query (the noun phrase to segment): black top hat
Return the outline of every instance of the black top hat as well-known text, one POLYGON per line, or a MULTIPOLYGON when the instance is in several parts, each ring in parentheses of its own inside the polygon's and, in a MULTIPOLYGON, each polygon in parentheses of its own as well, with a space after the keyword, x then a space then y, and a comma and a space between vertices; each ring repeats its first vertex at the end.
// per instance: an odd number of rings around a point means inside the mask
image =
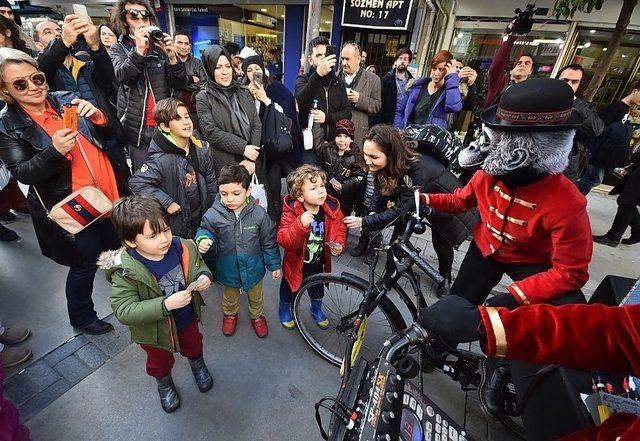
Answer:
POLYGON ((571 87, 561 80, 544 78, 534 78, 510 86, 502 95, 498 104, 491 107, 482 112, 481 117, 482 121, 490 127, 506 131, 518 131, 522 132, 539 131, 560 131, 576 129, 584 122, 582 116, 573 109, 574 93, 571 87))

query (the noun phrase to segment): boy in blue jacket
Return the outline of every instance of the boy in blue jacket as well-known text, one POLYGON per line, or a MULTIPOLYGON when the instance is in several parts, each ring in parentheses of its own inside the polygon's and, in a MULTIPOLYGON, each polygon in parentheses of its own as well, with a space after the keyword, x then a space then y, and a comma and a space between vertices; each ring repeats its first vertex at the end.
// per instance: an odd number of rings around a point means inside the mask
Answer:
POLYGON ((205 253, 212 249, 215 251, 215 263, 218 280, 222 286, 223 296, 223 316, 222 332, 226 337, 234 334, 238 319, 240 293, 243 291, 247 293, 252 326, 257 336, 262 339, 268 335, 267 323, 263 313, 263 280, 265 273, 265 266, 271 272, 274 280, 281 276, 281 261, 279 249, 276 242, 276 228, 265 210, 250 195, 250 175, 244 167, 237 165, 230 165, 222 168, 218 181, 219 194, 215 199, 213 206, 206 211, 196 235, 196 242, 201 253, 205 253))

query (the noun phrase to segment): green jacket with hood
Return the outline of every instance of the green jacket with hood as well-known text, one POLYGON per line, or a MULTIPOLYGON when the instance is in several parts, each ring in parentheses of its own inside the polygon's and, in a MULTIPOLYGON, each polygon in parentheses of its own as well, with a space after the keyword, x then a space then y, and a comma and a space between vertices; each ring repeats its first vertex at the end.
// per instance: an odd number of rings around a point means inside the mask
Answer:
MULTIPOLYGON (((98 261, 99 268, 105 270, 106 277, 111 286, 110 299, 112 308, 116 317, 122 324, 127 325, 130 329, 133 342, 165 349, 176 353, 180 350, 176 325, 171 314, 164 305, 165 298, 153 274, 140 262, 132 257, 124 247, 118 250, 103 252, 98 261)), ((213 277, 210 271, 200 256, 193 241, 180 238, 183 250, 181 263, 187 285, 198 279, 201 275, 206 274, 213 282, 213 277)), ((199 292, 193 290, 192 297, 192 305, 199 321, 201 317, 201 306, 205 305, 199 292)))

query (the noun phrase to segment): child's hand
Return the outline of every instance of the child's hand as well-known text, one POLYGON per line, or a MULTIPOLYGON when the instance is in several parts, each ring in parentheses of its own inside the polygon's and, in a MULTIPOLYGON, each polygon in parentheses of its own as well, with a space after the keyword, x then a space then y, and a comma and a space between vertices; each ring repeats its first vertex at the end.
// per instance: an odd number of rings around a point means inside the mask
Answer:
POLYGON ((306 228, 310 226, 314 219, 314 213, 313 213, 309 211, 305 211, 301 216, 300 220, 301 220, 302 225, 306 228))
POLYGON ((214 242, 210 239, 204 239, 199 242, 198 248, 199 252, 204 254, 204 253, 208 252, 214 242))
POLYGON ((342 245, 338 243, 334 242, 330 242, 326 243, 328 244, 330 251, 333 256, 338 256, 342 253, 343 249, 342 245))
POLYGON ((282 273, 282 270, 280 269, 273 271, 272 276, 273 280, 276 280, 280 278, 282 273))
POLYGON ((332 181, 331 184, 336 192, 341 192, 342 190, 342 185, 340 182, 336 181, 332 181))
POLYGON ((174 202, 173 201, 167 209, 167 212, 171 215, 172 215, 181 211, 181 206, 174 202))
POLYGON ((164 300, 164 303, 167 310, 170 311, 181 308, 187 305, 191 302, 192 296, 192 291, 186 290, 176 292, 164 300))
POLYGON ((197 280, 198 284, 196 289, 195 290, 201 291, 205 290, 210 287, 211 283, 210 279, 207 275, 203 274, 197 280))

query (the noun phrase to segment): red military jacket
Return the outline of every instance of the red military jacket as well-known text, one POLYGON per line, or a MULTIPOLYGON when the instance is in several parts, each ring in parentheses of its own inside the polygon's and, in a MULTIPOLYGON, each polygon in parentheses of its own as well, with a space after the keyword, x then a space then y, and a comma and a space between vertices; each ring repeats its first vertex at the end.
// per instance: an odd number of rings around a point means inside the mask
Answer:
POLYGON ((495 261, 510 264, 539 264, 548 265, 550 269, 512 284, 507 288, 520 304, 547 303, 567 292, 580 289, 588 280, 588 267, 592 254, 593 244, 589 220, 586 210, 586 200, 571 181, 561 174, 551 174, 532 184, 513 190, 496 178, 480 170, 465 187, 457 189, 453 194, 429 194, 429 205, 438 211, 454 214, 467 211, 474 207, 478 208, 481 220, 473 230, 474 239, 483 256, 491 256, 495 261))
MULTIPOLYGON (((301 286, 303 279, 303 268, 305 251, 311 228, 303 226, 300 219, 305 210, 303 204, 287 195, 284 199, 282 216, 277 235, 277 243, 284 248, 283 267, 284 276, 292 291, 296 292, 301 286)), ((324 250, 325 260, 325 272, 331 272, 331 252, 326 242, 335 242, 342 245, 342 251, 346 250, 346 239, 347 229, 344 223, 338 200, 329 195, 321 208, 325 212, 325 246, 324 250)))
MULTIPOLYGON (((609 307, 602 305, 566 305, 557 307, 540 304, 509 311, 505 308, 479 307, 486 335, 482 348, 487 356, 499 356, 539 364, 556 364, 584 370, 601 370, 612 373, 640 375, 640 305, 609 307)), ((572 434, 561 439, 565 441, 591 440, 598 441, 607 441, 619 439, 623 441, 640 440, 640 417, 622 413, 608 418, 601 426, 572 434)))

